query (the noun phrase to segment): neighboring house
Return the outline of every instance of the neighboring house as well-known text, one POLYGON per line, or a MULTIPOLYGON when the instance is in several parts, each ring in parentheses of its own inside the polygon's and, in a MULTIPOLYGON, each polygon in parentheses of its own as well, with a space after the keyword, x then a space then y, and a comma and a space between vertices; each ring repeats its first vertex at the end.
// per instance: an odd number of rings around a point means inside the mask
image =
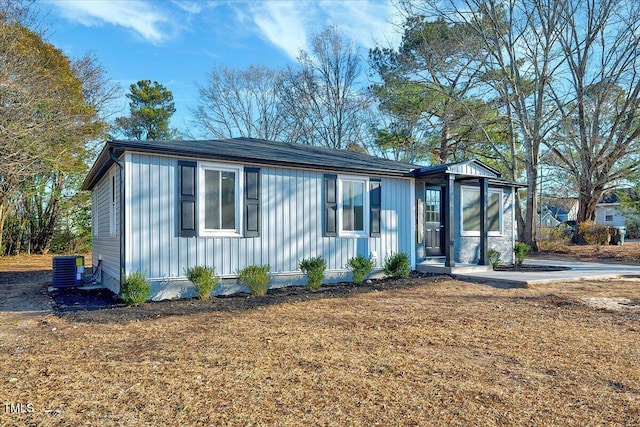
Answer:
POLYGON ((623 191, 628 193, 634 190, 631 189, 624 189, 620 190, 611 190, 604 193, 600 201, 596 206, 595 224, 618 227, 627 226, 628 222, 628 218, 622 212, 620 201, 617 194, 617 191, 623 191))
POLYGON ((193 286, 185 278, 185 269, 197 265, 212 265, 224 280, 215 293, 232 293, 242 289, 235 282, 238 271, 249 265, 270 264, 272 274, 271 287, 306 282, 299 269, 299 260, 320 255, 327 261, 327 281, 350 280, 347 260, 359 254, 375 259, 376 272, 380 271, 386 257, 401 251, 409 255, 412 269, 441 268, 448 272, 462 264, 488 265, 487 250, 493 247, 501 252, 503 262, 512 262, 515 231, 514 194, 520 185, 500 179, 501 174, 476 160, 424 168, 354 152, 244 138, 223 140, 197 141, 108 141, 84 181, 82 189, 93 191, 93 265, 102 260, 102 283, 117 294, 124 276, 139 270, 151 281, 154 299, 194 296, 193 286))
POLYGON ((556 199, 555 204, 541 207, 542 216, 540 221, 543 227, 555 227, 564 222, 577 220, 578 201, 574 199, 556 199))
POLYGON ((551 228, 556 227, 564 221, 568 219, 561 219, 567 217, 566 213, 560 213, 556 211, 555 212, 550 208, 544 206, 541 210, 542 214, 540 220, 542 226, 551 228))

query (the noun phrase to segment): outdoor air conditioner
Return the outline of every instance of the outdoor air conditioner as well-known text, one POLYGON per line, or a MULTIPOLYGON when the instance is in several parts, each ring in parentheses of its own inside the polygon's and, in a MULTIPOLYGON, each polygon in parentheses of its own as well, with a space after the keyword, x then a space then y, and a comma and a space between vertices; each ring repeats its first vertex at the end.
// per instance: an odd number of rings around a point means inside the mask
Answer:
POLYGON ((83 284, 84 268, 84 256, 55 256, 53 259, 53 287, 69 287, 80 286, 83 284))

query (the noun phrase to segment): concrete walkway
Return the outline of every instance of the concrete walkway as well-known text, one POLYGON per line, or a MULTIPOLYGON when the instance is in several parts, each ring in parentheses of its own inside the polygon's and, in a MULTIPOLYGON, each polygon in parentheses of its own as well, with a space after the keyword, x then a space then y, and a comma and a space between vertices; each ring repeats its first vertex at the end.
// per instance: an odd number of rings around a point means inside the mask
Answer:
POLYGON ((589 262, 573 262, 538 259, 526 259, 524 264, 534 265, 566 267, 568 270, 545 272, 525 272, 503 271, 468 272, 454 274, 454 277, 461 279, 486 283, 491 283, 515 286, 523 286, 535 284, 572 281, 630 277, 640 279, 640 265, 609 264, 589 262))

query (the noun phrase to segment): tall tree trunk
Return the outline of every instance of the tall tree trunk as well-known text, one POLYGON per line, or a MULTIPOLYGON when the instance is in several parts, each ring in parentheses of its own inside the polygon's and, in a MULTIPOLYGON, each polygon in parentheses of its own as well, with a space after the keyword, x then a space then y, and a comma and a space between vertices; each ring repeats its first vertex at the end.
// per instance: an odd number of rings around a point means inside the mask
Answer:
POLYGON ((65 180, 63 173, 56 173, 51 176, 52 183, 51 192, 45 208, 44 205, 44 198, 39 194, 34 195, 35 199, 35 208, 38 212, 37 217, 32 219, 31 224, 31 239, 32 249, 34 253, 47 254, 50 248, 56 225, 58 221, 60 210, 61 195, 65 180))
POLYGON ((524 220, 521 204, 521 199, 520 195, 516 190, 515 197, 515 213, 517 228, 517 241, 525 241, 524 237, 525 219, 524 220))
POLYGON ((438 159, 440 164, 445 164, 449 162, 449 149, 448 145, 450 136, 449 131, 449 127, 447 123, 443 123, 442 127, 441 134, 440 146, 438 152, 438 159))
POLYGON ((577 221, 578 223, 586 221, 594 221, 596 214, 596 206, 602 197, 603 193, 603 189, 595 186, 584 186, 586 187, 581 187, 578 202, 578 206, 577 221))
POLYGON ((1 201, 0 204, 0 256, 5 254, 4 253, 3 244, 3 240, 4 226, 8 210, 7 208, 7 204, 5 201, 1 201))
POLYGON ((537 200, 537 161, 534 162, 535 156, 531 156, 526 162, 527 184, 527 196, 525 217, 522 240, 530 246, 534 252, 538 250, 536 239, 536 218, 538 205, 537 200))

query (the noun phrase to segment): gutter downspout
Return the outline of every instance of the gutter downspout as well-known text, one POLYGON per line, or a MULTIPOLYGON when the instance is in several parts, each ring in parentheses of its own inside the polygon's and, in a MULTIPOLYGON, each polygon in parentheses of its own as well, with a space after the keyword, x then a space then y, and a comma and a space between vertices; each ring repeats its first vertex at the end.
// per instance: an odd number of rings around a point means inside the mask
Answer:
POLYGON ((109 153, 110 157, 119 168, 120 174, 120 225, 119 229, 120 249, 120 275, 119 273, 120 290, 122 289, 122 285, 124 280, 125 266, 125 201, 125 180, 124 182, 125 174, 125 165, 113 152, 113 147, 109 147, 109 153))

